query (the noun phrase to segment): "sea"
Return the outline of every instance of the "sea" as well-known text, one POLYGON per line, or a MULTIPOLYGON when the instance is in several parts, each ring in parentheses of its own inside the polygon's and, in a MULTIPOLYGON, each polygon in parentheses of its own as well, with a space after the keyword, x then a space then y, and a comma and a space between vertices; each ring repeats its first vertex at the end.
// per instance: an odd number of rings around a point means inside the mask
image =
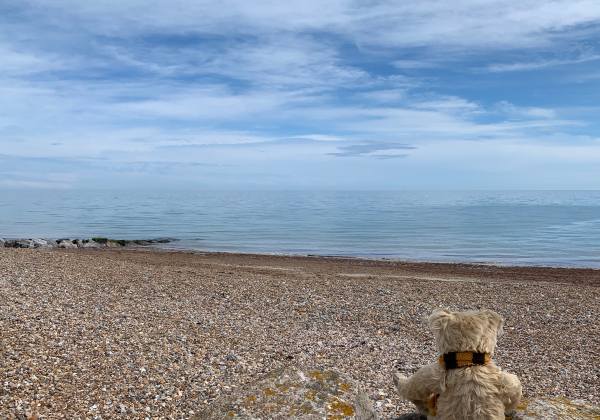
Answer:
POLYGON ((600 191, 215 191, 193 190, 186 191, 24 190, 2 190, 0 194, 0 238, 85 238, 98 236, 123 239, 175 238, 175 242, 159 245, 166 248, 209 251, 275 254, 357 257, 379 259, 512 265, 600 268, 600 191))

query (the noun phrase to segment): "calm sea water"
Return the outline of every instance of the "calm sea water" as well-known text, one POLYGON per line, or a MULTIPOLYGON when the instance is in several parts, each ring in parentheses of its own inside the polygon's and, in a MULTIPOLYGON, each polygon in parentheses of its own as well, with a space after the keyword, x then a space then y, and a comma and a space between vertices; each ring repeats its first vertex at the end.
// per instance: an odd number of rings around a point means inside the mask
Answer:
POLYGON ((0 191, 0 237, 80 237, 103 236, 127 239, 173 237, 179 240, 167 246, 173 248, 260 253, 335 255, 432 261, 452 261, 526 265, 600 267, 600 191, 404 192, 261 192, 155 191, 0 191))

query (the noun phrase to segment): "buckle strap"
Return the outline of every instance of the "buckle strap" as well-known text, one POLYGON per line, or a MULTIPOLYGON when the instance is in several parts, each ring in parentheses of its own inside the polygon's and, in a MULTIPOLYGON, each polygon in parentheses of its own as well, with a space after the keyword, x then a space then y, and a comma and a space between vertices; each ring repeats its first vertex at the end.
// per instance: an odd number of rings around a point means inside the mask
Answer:
POLYGON ((485 365, 491 361, 491 357, 489 353, 469 352, 449 352, 451 353, 446 353, 440 356, 438 360, 439 364, 443 366, 447 370, 468 367, 476 365, 485 365))

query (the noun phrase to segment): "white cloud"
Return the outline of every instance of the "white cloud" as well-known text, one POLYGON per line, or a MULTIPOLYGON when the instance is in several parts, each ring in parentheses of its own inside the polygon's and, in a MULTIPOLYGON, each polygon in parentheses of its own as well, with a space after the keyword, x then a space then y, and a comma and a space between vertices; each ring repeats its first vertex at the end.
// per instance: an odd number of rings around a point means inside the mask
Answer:
POLYGON ((430 100, 414 101, 413 107, 419 109, 424 109, 441 111, 450 113, 459 112, 464 115, 473 113, 484 112, 479 105, 471 101, 458 97, 446 97, 442 96, 430 100))
MULTIPOLYGON (((450 149, 458 155, 473 147, 483 155, 497 151, 503 160, 514 151, 530 151, 542 144, 568 143, 575 138, 570 129, 584 131, 592 118, 584 119, 568 105, 559 109, 526 98, 521 105, 510 102, 515 92, 495 92, 492 100, 485 95, 490 86, 478 76, 503 77, 514 71, 590 62, 600 57, 591 46, 581 47, 600 21, 600 2, 586 0, 560 1, 526 0, 522 2, 463 0, 451 2, 332 1, 250 2, 229 0, 225 2, 136 0, 118 1, 28 0, 11 7, 24 8, 23 19, 1 18, 12 22, 0 26, 0 144, 1 152, 16 156, 97 159, 103 170, 123 172, 129 163, 136 172, 162 172, 181 162, 187 174, 213 164, 219 167, 265 167, 265 178, 277 180, 277 174, 327 161, 344 177, 356 168, 342 165, 338 156, 353 155, 352 163, 379 159, 377 167, 364 162, 364 174, 397 163, 428 162, 424 154, 450 149), (467 73, 471 67, 504 74, 472 73, 473 80, 443 79, 447 74, 467 73), (518 61, 525 53, 545 60, 518 61)), ((561 149, 573 161, 581 160, 580 152, 561 149)), ((590 149, 597 147, 595 140, 578 140, 590 149)), ((554 163, 554 155, 544 148, 544 156, 554 163)), ((22 182, 38 182, 20 175, 22 182)), ((227 171, 216 171, 221 178, 227 171)))
POLYGON ((401 69, 421 69, 434 68, 439 67, 442 63, 432 60, 423 60, 425 59, 417 60, 402 59, 393 61, 394 67, 401 69))
POLYGON ((64 68, 65 64, 61 62, 59 58, 48 54, 31 53, 20 49, 3 41, 0 45, 0 77, 17 76, 21 77, 26 75, 30 75, 36 73, 64 68))
POLYGON ((267 92, 236 94, 229 93, 224 89, 201 88, 177 92, 173 94, 165 94, 158 97, 139 100, 122 102, 110 105, 111 109, 107 112, 125 113, 131 117, 137 116, 170 118, 193 119, 197 121, 215 119, 219 121, 230 119, 250 118, 251 116, 274 111, 286 101, 286 96, 267 92))
MULTIPOLYGON (((559 37, 577 36, 576 32, 562 33, 578 25, 587 25, 600 21, 600 4, 594 0, 561 0, 549 2, 544 0, 527 0, 516 3, 510 0, 485 1, 459 0, 452 2, 410 2, 383 1, 369 2, 345 0, 322 1, 312 0, 296 0, 281 2, 271 0, 248 2, 241 0, 231 0, 220 2, 175 0, 167 2, 160 0, 130 0, 126 1, 104 0, 85 2, 74 0, 56 0, 44 5, 44 10, 67 21, 79 23, 81 28, 107 35, 117 35, 164 31, 178 33, 186 32, 246 34, 287 32, 322 31, 343 35, 360 43, 395 46, 445 45, 480 46, 528 46, 545 44, 559 37)), ((26 3, 35 10, 41 5, 38 0, 26 3)))
POLYGON ((376 89, 358 93, 357 96, 363 100, 372 101, 379 103, 399 102, 406 99, 408 94, 407 89, 397 88, 392 88, 388 89, 376 89))
POLYGON ((537 107, 520 107, 506 101, 498 102, 494 107, 494 110, 498 111, 498 112, 511 118, 523 118, 546 119, 558 119, 557 111, 553 109, 537 107))
POLYGON ((574 58, 560 59, 549 59, 537 61, 509 63, 497 63, 489 65, 487 69, 492 72, 528 71, 551 67, 576 64, 600 60, 600 54, 586 54, 574 58))

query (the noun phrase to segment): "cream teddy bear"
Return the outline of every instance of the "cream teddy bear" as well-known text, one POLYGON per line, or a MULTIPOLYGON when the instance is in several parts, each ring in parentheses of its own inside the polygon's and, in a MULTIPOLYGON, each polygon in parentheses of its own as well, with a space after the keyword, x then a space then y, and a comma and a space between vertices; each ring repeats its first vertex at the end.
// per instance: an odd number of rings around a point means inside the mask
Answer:
POLYGON ((421 414, 427 415, 428 419, 476 420, 491 419, 505 419, 505 414, 513 411, 520 401, 522 389, 519 379, 515 375, 503 372, 492 361, 498 335, 502 333, 503 319, 499 314, 490 310, 459 312, 450 312, 446 310, 435 310, 429 318, 428 323, 435 336, 438 350, 440 355, 438 361, 420 368, 415 374, 408 378, 396 373, 393 379, 401 396, 415 404, 421 414))

